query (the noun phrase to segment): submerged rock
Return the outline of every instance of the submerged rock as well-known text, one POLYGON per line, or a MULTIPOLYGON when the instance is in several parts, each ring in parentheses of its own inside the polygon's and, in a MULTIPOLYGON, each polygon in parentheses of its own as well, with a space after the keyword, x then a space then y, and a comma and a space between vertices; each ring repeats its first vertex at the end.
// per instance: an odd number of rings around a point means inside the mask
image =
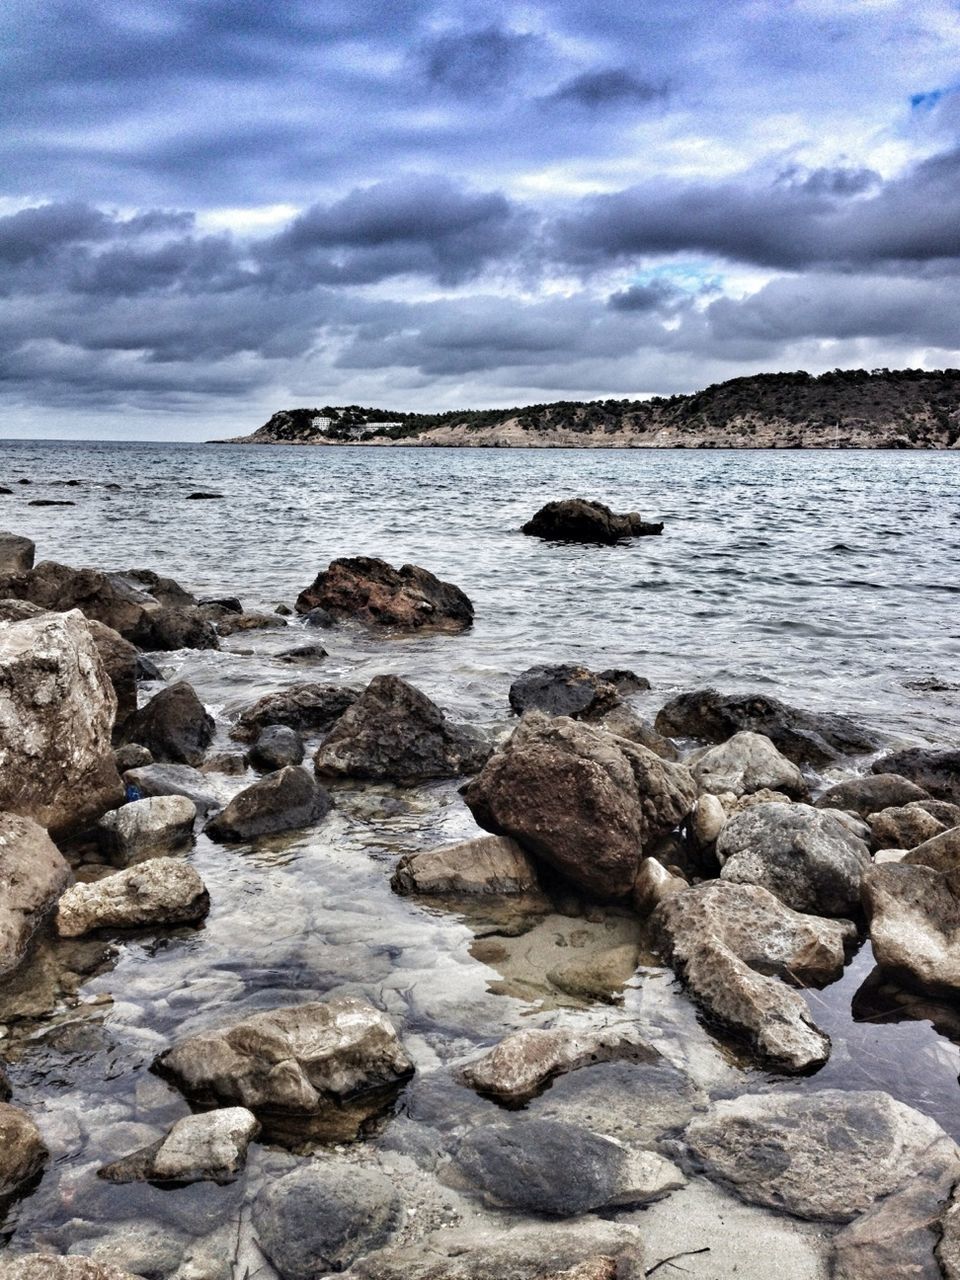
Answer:
POLYGON ((569 716, 573 718, 599 716, 619 704, 620 694, 617 686, 585 667, 573 664, 534 666, 525 671, 512 682, 509 691, 509 702, 512 710, 519 715, 529 710, 537 710, 552 715, 569 716))
POLYGON ((954 997, 960 990, 960 867, 945 872, 926 866, 902 862, 872 866, 863 878, 863 905, 867 916, 875 959, 880 967, 906 985, 954 997))
POLYGON ((277 770, 289 765, 299 765, 304 759, 304 743, 297 731, 285 725, 270 725, 263 729, 249 752, 249 760, 253 767, 264 772, 277 770))
POLYGON ((635 974, 639 960, 639 947, 632 943, 625 943, 570 960, 547 971, 547 978, 558 989, 578 999, 615 1004, 621 1002, 623 990, 635 974))
POLYGON ((765 789, 777 790, 796 799, 804 799, 807 793, 807 785, 798 767, 778 751, 769 738, 759 733, 740 731, 723 743, 708 749, 688 763, 701 792, 713 794, 731 793, 738 797, 765 789))
POLYGON ((626 538, 662 534, 663 524, 647 522, 636 512, 616 513, 600 502, 578 498, 548 502, 520 529, 524 534, 549 540, 588 543, 614 544, 626 538))
POLYGON ((163 1139, 100 1170, 99 1176, 111 1182, 149 1181, 183 1183, 213 1181, 221 1185, 234 1181, 245 1166, 248 1146, 260 1131, 260 1124, 250 1110, 240 1107, 231 1107, 187 1116, 175 1122, 163 1139))
POLYGON ((505 837, 488 836, 418 853, 403 855, 391 880, 392 889, 401 894, 444 895, 513 895, 537 892, 539 887, 535 867, 515 840, 505 837))
POLYGON ((220 841, 249 841, 263 836, 311 826, 325 817, 332 807, 331 796, 303 768, 291 765, 267 775, 232 798, 222 811, 209 821, 204 828, 206 835, 220 841))
POLYGON ((40 1172, 48 1157, 48 1152, 36 1125, 25 1112, 7 1103, 0 1103, 0 1203, 21 1194, 40 1172))
POLYGON ((831 787, 816 800, 816 807, 853 811, 865 818, 885 808, 904 805, 929 798, 927 792, 906 778, 894 773, 875 773, 846 781, 831 787))
POLYGON ((205 917, 209 910, 209 894, 195 869, 181 859, 158 857, 116 873, 95 882, 75 884, 61 896, 57 914, 57 930, 62 937, 78 937, 99 928, 135 928, 157 925, 175 925, 195 922, 205 917))
POLYGON ((874 763, 871 770, 875 773, 896 773, 905 777, 926 791, 934 798, 960 805, 960 749, 911 748, 885 756, 874 763))
POLYGON ((35 545, 32 540, 24 536, 9 532, 0 532, 0 575, 15 575, 27 572, 33 568, 35 555, 35 545))
POLYGON ((34 933, 70 879, 69 866, 44 829, 29 819, 6 813, 0 813, 0 977, 14 969, 23 957, 34 933))
POLYGON ((468 597, 455 585, 440 580, 427 570, 415 565, 403 565, 398 571, 382 560, 369 557, 335 559, 296 600, 296 611, 303 615, 319 607, 339 619, 349 618, 369 625, 409 630, 461 631, 472 625, 474 609, 468 597))
POLYGON ((489 752, 479 733, 470 727, 449 722, 442 711, 426 695, 397 676, 376 675, 355 703, 345 711, 314 755, 315 772, 322 777, 351 777, 407 783, 461 775, 477 770, 489 752))
POLYGON ((200 764, 214 736, 215 724, 191 685, 185 681, 179 681, 160 691, 127 721, 123 731, 125 741, 136 742, 147 747, 157 761, 196 766, 200 764))
POLYGON ((187 847, 193 840, 193 827, 197 814, 197 807, 189 797, 181 795, 166 795, 146 798, 129 803, 103 817, 96 828, 100 846, 115 865, 126 866, 141 859, 166 854, 187 847))
POLYGON ((286 726, 306 734, 328 729, 358 698, 357 691, 337 686, 308 683, 300 683, 264 696, 251 706, 243 710, 229 736, 243 742, 254 742, 267 727, 278 725, 286 726))

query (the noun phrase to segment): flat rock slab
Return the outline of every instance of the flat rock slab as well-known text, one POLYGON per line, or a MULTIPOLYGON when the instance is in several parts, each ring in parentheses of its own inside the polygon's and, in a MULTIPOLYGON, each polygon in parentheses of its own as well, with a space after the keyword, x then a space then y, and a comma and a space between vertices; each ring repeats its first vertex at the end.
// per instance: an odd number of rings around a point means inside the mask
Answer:
POLYGON ((398 570, 381 560, 368 557, 335 559, 297 599, 295 608, 302 615, 320 607, 336 619, 351 619, 373 627, 386 627, 409 631, 420 630, 458 632, 472 626, 474 611, 469 598, 455 585, 441 580, 423 567, 406 564, 398 570))
POLYGON ((159 857, 118 872, 96 882, 74 885, 61 896, 57 912, 57 931, 63 937, 78 937, 99 928, 135 928, 160 925, 168 926, 195 922, 204 918, 209 910, 209 895, 196 869, 180 859, 159 857))
POLYGON ((70 868, 44 829, 29 819, 6 813, 0 813, 0 976, 9 972, 20 962, 35 931, 70 879, 70 868))
POLYGON ((486 836, 480 838, 402 856, 390 882, 396 893, 430 896, 516 895, 539 892, 539 884, 534 864, 518 843, 508 837, 486 836))
POLYGON ((198 807, 189 797, 181 795, 151 797, 129 803, 103 817, 96 828, 100 846, 115 865, 124 866, 144 858, 163 855, 189 846, 193 838, 193 829, 198 807))

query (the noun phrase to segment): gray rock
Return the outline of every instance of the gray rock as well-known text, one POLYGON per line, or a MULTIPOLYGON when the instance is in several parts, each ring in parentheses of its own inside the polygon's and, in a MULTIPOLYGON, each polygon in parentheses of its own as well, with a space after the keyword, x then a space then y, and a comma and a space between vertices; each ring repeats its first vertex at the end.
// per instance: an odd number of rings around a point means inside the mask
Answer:
POLYGON ((174 925, 195 922, 205 917, 209 910, 209 896, 198 873, 187 862, 174 858, 158 857, 91 883, 77 884, 66 890, 60 899, 57 915, 57 930, 62 937, 78 937, 99 928, 134 928, 157 925, 174 925))
POLYGON ((626 705, 620 704, 594 721, 608 732, 653 751, 664 759, 676 763, 680 758, 680 754, 671 740, 658 733, 650 722, 644 719, 626 705))
POLYGON ((768 889, 794 910, 832 916, 848 916, 859 911, 861 878, 870 861, 867 845, 849 832, 833 815, 803 804, 759 804, 731 819, 720 834, 716 847, 723 881, 744 884, 756 884, 768 889))
POLYGON ((904 861, 909 864, 931 867, 935 870, 945 872, 960 869, 960 826, 954 826, 935 835, 912 848, 908 853, 904 861))
POLYGON ((197 814, 196 804, 186 796, 170 795, 147 798, 127 804, 101 818, 96 828, 100 846, 115 865, 125 866, 142 859, 170 853, 188 846, 193 840, 193 827, 197 814))
POLYGON ((321 644, 304 644, 282 651, 276 655, 277 660, 290 665, 307 664, 321 661, 329 656, 327 651, 321 644))
POLYGON ((300 683, 264 696, 251 706, 242 711, 229 736, 243 742, 253 742, 268 725, 284 725, 304 733, 313 733, 328 729, 357 699, 356 691, 337 686, 312 683, 300 683))
POLYGON ((117 698, 116 728, 121 727, 137 708, 137 651, 135 646, 110 627, 95 620, 88 620, 87 624, 106 672, 114 688, 117 698))
POLYGON ((259 1122, 250 1110, 240 1107, 230 1107, 188 1116, 176 1121, 164 1138, 99 1171, 101 1177, 112 1182, 148 1181, 182 1183, 212 1181, 221 1185, 235 1181, 245 1166, 248 1146, 261 1130, 259 1122))
POLYGON ((573 664, 534 666, 525 671, 513 681, 508 692, 511 710, 520 715, 529 710, 538 710, 547 714, 589 718, 601 715, 619 703, 620 695, 616 686, 603 680, 599 675, 582 666, 573 664))
POLYGON ((8 973, 20 963, 34 933, 70 879, 70 868, 44 829, 29 819, 6 813, 0 813, 0 976, 8 973))
POLYGON ((877 964, 904 985, 954 997, 960 989, 960 868, 945 872, 901 861, 871 867, 863 878, 863 902, 869 925, 871 942, 877 964))
POLYGON ((129 743, 119 747, 113 752, 117 769, 122 774, 129 770, 153 764, 154 760, 151 752, 145 747, 135 743, 129 743))
POLYGON ((157 665, 142 653, 137 655, 135 671, 137 682, 143 682, 162 681, 163 677, 162 673, 157 665))
POLYGON ((779 1091, 767 1094, 750 1094, 714 1103, 706 1115, 693 1119, 684 1135, 689 1166, 748 1201, 799 1217, 845 1224, 936 1166, 957 1161, 957 1147, 936 1122, 882 1092, 821 1090, 802 1093, 779 1091))
POLYGON ((186 796, 194 802, 198 812, 202 814, 221 807, 226 798, 220 786, 199 770, 187 765, 157 763, 128 770, 123 775, 124 783, 136 789, 142 797, 173 795, 186 796))
POLYGON ((875 773, 897 773, 907 778, 926 791, 934 798, 960 805, 960 749, 911 748, 885 756, 874 763, 871 770, 875 773))
POLYGON ((125 741, 138 743, 148 748, 157 761, 195 766, 200 764, 214 736, 215 724, 190 684, 184 681, 179 681, 159 691, 143 708, 127 719, 123 732, 125 741))
POLYGON ((688 831, 696 850, 705 851, 713 848, 728 820, 728 814, 720 799, 708 793, 699 797, 688 819, 688 831))
POLYGON ((837 784, 826 791, 815 802, 818 807, 853 811, 865 818, 885 808, 904 805, 929 798, 928 793, 906 778, 894 773, 873 773, 837 784))
POLYGON ((539 509, 533 517, 521 527, 521 533, 547 540, 605 544, 612 545, 622 540, 638 536, 660 535, 664 524, 647 522, 637 512, 615 513, 604 504, 593 500, 573 498, 549 502, 539 509))
POLYGON ((48 1151, 35 1124, 25 1112, 7 1103, 0 1103, 0 1202, 21 1194, 41 1171, 48 1157, 48 1151))
POLYGON ((731 793, 737 797, 767 788, 777 790, 797 799, 803 799, 807 793, 806 783, 797 765, 781 754, 770 740, 762 734, 742 730, 723 743, 708 749, 688 763, 701 792, 713 794, 731 793))
POLYGON ((249 752, 250 765, 263 772, 275 771, 289 765, 299 765, 303 760, 305 754, 303 741, 297 731, 285 725, 272 725, 264 728, 249 752))
POLYGON ((0 532, 0 574, 20 574, 33 569, 35 554, 35 544, 27 537, 9 532, 0 532))
POLYGON ((536 892, 539 887, 535 867, 516 841, 506 837, 488 836, 422 852, 403 855, 391 880, 392 889, 401 894, 414 893, 426 895, 512 895, 536 892))
POLYGON ((254 1202, 252 1216, 262 1249, 284 1280, 315 1280, 332 1272, 340 1272, 363 1255, 384 1245, 391 1239, 402 1219, 402 1204, 390 1180, 376 1170, 359 1168, 337 1161, 323 1163, 316 1161, 267 1185, 254 1202))
POLYGON ((248 841, 267 835, 304 828, 315 824, 325 817, 332 807, 331 796, 303 768, 291 765, 265 776, 233 797, 221 812, 211 819, 204 828, 206 834, 219 841, 248 841))
POLYGON ((904 806, 892 806, 871 814, 869 820, 871 832, 871 846, 873 850, 896 848, 910 850, 948 829, 946 825, 925 809, 922 804, 911 803, 904 806))
POLYGON ((102 1264, 81 1256, 59 1256, 35 1253, 0 1257, 0 1280, 144 1280, 141 1277, 107 1264, 102 1264))

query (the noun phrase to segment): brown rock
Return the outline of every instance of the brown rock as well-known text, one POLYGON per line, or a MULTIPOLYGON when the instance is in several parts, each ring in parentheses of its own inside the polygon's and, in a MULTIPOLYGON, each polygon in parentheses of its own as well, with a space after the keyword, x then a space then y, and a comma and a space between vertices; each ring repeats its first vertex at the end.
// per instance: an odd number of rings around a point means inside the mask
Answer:
POLYGON ((159 692, 127 721, 123 729, 123 740, 145 746, 156 761, 196 766, 201 763, 214 735, 216 725, 191 685, 185 681, 178 681, 159 692))
POLYGON ((486 836, 476 839, 404 856, 400 859, 391 881, 394 891, 401 894, 445 895, 512 895, 536 892, 539 887, 534 866, 517 842, 507 837, 486 836))
POLYGON ((265 728, 272 725, 283 725, 304 733, 313 733, 326 730, 358 699, 357 691, 338 686, 305 682, 292 685, 265 696, 242 711, 229 736, 242 742, 254 742, 265 728))
POLYGON ((36 1125, 25 1112, 7 1103, 0 1103, 0 1201, 19 1194, 40 1172, 48 1157, 48 1153, 36 1125))
POLYGON ((960 989, 960 869, 943 872, 924 865, 909 865, 903 862, 872 866, 863 876, 863 902, 868 921, 874 954, 878 965, 905 985, 940 994, 955 996, 960 989))
POLYGON ((9 532, 0 532, 0 575, 15 575, 29 571, 34 566, 35 545, 29 538, 9 532))
POLYGON ((895 848, 909 850, 914 848, 947 829, 945 825, 919 804, 909 804, 905 806, 890 806, 870 815, 868 819, 871 831, 871 847, 874 851, 895 848))
POLYGON ((333 561, 296 600, 296 611, 303 614, 320 607, 339 619, 348 618, 373 626, 383 626, 406 630, 462 631, 473 624, 473 607, 466 595, 455 585, 441 581, 420 566, 404 565, 397 571, 384 561, 368 557, 356 557, 333 561))
POLYGON ((579 498, 548 502, 520 529, 522 533, 548 540, 606 544, 611 545, 628 538, 662 534, 663 524, 647 522, 636 512, 616 513, 600 502, 579 498))
POLYGON ((70 877, 69 866, 44 829, 29 819, 0 812, 0 976, 12 970, 21 960, 32 936, 45 915, 55 903, 70 877))

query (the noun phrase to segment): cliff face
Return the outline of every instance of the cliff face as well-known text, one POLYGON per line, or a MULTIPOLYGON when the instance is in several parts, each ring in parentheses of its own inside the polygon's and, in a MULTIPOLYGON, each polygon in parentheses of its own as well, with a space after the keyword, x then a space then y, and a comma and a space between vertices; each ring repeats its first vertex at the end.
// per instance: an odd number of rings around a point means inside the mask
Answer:
POLYGON ((279 411, 253 435, 235 438, 225 443, 307 445, 368 444, 376 445, 521 447, 858 448, 960 449, 960 369, 940 371, 836 371, 815 377, 805 373, 763 374, 713 385, 698 393, 643 401, 615 400, 540 404, 518 409, 451 412, 432 416, 350 406, 279 411))

